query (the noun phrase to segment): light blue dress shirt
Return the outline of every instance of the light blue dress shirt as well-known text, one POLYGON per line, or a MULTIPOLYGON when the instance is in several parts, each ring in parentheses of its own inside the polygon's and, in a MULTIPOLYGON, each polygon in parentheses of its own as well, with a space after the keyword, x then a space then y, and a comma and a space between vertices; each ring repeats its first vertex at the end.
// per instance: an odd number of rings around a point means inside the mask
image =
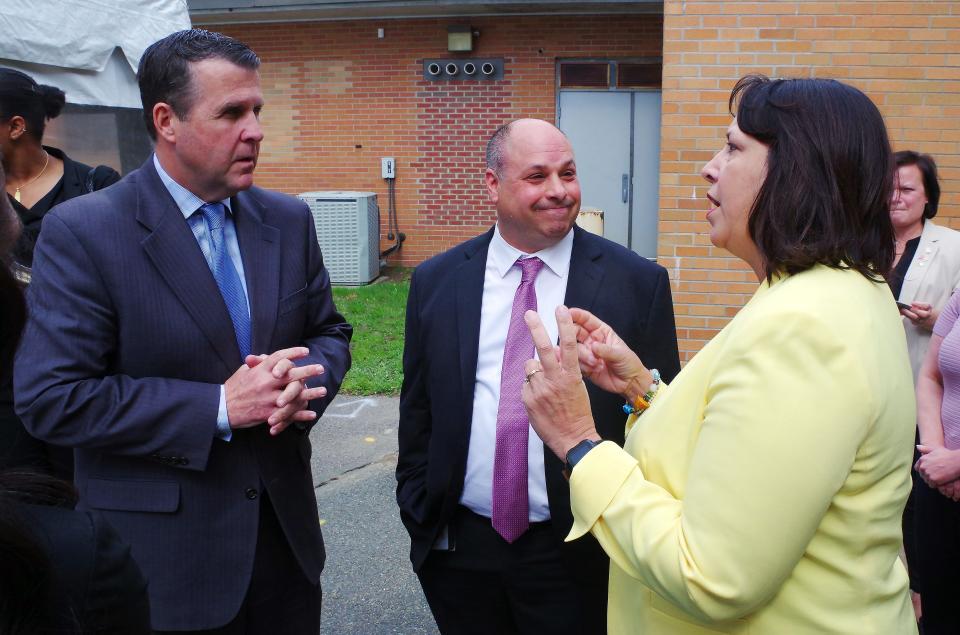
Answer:
MULTIPOLYGON (((175 181, 167 174, 154 153, 153 163, 162 182, 168 191, 189 225, 208 264, 213 271, 213 261, 211 253, 211 238, 205 221, 202 214, 194 214, 208 201, 204 201, 175 181)), ((249 301, 241 256, 229 198, 221 201, 227 209, 224 230, 224 238, 229 256, 239 276, 244 293, 247 298, 248 312, 250 311, 249 301)), ((227 414, 225 391, 225 386, 221 384, 217 425, 218 437, 226 441, 232 439, 232 431, 227 414)))

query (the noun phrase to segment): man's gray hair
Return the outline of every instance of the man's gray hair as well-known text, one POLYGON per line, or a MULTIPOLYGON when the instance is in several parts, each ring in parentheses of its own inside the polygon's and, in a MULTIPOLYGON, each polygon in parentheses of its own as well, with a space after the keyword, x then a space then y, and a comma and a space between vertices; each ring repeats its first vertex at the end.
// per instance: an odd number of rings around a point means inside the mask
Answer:
POLYGON ((505 145, 510 133, 510 128, 515 121, 511 121, 499 127, 493 134, 487 143, 486 152, 486 167, 494 172, 495 175, 500 176, 504 163, 505 145))

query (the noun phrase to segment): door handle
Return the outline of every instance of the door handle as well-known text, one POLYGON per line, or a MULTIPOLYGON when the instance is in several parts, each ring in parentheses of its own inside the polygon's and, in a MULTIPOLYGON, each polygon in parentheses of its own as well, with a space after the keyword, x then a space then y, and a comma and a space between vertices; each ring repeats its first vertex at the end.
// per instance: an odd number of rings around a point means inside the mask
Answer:
POLYGON ((629 175, 625 173, 622 176, 622 189, 621 187, 622 201, 623 203, 627 203, 629 200, 629 188, 630 190, 629 175))

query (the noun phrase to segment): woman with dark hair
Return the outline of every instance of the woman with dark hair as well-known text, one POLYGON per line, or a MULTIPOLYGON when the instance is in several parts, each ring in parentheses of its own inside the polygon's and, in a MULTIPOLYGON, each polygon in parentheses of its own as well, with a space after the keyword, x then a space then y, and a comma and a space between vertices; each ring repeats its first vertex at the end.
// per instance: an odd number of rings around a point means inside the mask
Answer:
MULTIPOLYGON (((940 192, 936 163, 931 156, 906 149, 895 153, 896 175, 890 212, 895 234, 895 253, 894 268, 889 278, 890 287, 900 307, 915 384, 931 341, 932 329, 952 292, 960 283, 960 233, 932 222, 938 211, 940 192)), ((914 563, 918 560, 914 504, 917 489, 924 486, 914 471, 914 489, 905 508, 903 523, 904 543, 914 600, 919 617, 921 611, 918 571, 914 563)), ((913 460, 920 459, 917 452, 913 460)))
POLYGON ((907 150, 894 153, 896 176, 890 214, 895 234, 895 251, 894 270, 890 277, 890 287, 900 304, 915 382, 929 346, 933 327, 941 310, 955 288, 960 285, 960 233, 932 222, 938 211, 940 192, 936 163, 931 156, 907 150))
MULTIPOLYGON (((0 151, 3 157, 2 165, 7 175, 6 187, 7 199, 21 221, 23 229, 13 249, 16 270, 25 280, 29 280, 29 269, 32 265, 33 249, 40 231, 43 215, 56 204, 117 182, 121 176, 109 166, 91 167, 72 160, 61 151, 41 144, 47 120, 57 117, 65 103, 65 93, 58 88, 38 84, 26 74, 9 68, 0 68, 0 151)), ((7 466, 29 466, 72 481, 73 473, 72 450, 43 444, 29 436, 13 412, 11 383, 4 378, 0 383, 0 468, 7 466)))
POLYGON ((13 254, 16 261, 25 267, 32 266, 33 248, 39 233, 42 219, 48 210, 60 202, 103 188, 120 180, 120 175, 110 167, 102 165, 94 168, 71 159, 58 149, 41 144, 47 120, 58 117, 65 103, 65 93, 58 88, 36 83, 29 75, 13 69, 0 68, 0 150, 4 155, 3 166, 7 174, 6 192, 24 227, 13 254))
MULTIPOLYGON (((138 635, 150 633, 149 606, 145 580, 131 556, 129 548, 98 514, 72 510, 77 495, 69 484, 48 475, 25 469, 0 469, 0 632, 4 635, 33 635, 45 633, 138 635)), ((0 382, 8 384, 12 371, 13 357, 26 317, 20 284, 11 273, 9 251, 18 237, 20 225, 5 197, 0 197, 0 382)), ((0 186, 5 181, 0 161, 0 186)))
POLYGON ((748 75, 732 90, 726 146, 705 165, 711 241, 749 264, 761 286, 727 326, 693 358, 668 387, 604 323, 586 311, 559 307, 560 345, 554 348, 534 312, 526 313, 540 359, 528 360, 523 396, 533 427, 569 470, 574 538, 591 531, 611 558, 608 632, 680 635, 706 633, 917 633, 905 570, 898 557, 901 541, 900 518, 908 493, 915 400, 900 319, 884 277, 892 265, 894 237, 889 215, 893 166, 885 125, 875 105, 856 88, 826 79, 774 79, 748 75), (582 377, 627 399, 629 433, 624 448, 598 441, 582 377))

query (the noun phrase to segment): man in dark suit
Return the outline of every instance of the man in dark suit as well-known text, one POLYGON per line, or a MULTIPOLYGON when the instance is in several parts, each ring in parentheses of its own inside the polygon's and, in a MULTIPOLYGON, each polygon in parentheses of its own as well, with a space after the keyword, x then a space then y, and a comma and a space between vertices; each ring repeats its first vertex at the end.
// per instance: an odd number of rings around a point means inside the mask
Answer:
POLYGON ((76 480, 82 508, 100 510, 126 541, 148 580, 153 628, 158 631, 215 631, 219 633, 316 633, 319 627, 321 573, 324 553, 310 468, 309 428, 334 396, 350 364, 349 343, 352 329, 336 311, 308 207, 294 198, 252 187, 261 138, 259 58, 242 43, 215 33, 189 29, 164 38, 145 51, 138 74, 146 122, 156 144, 155 156, 114 186, 65 203, 48 214, 37 247, 29 297, 30 317, 15 369, 16 407, 32 435, 76 450, 76 480))
MULTIPOLYGON (((680 368, 667 271, 618 245, 573 226, 581 203, 573 151, 563 133, 544 120, 517 120, 497 130, 487 146, 486 185, 497 210, 496 227, 420 265, 413 275, 408 303, 400 416, 397 498, 403 521, 411 537, 411 559, 442 633, 603 633, 605 628, 608 559, 591 536, 568 544, 562 542, 572 525, 568 490, 561 464, 530 429, 520 398, 523 362, 535 353, 522 317, 525 308, 535 308, 556 339, 555 307, 561 304, 588 309, 612 326, 649 366, 658 368, 664 378, 672 378, 680 368)), ((604 438, 623 443, 625 416, 618 398, 588 385, 598 430, 604 438)))

